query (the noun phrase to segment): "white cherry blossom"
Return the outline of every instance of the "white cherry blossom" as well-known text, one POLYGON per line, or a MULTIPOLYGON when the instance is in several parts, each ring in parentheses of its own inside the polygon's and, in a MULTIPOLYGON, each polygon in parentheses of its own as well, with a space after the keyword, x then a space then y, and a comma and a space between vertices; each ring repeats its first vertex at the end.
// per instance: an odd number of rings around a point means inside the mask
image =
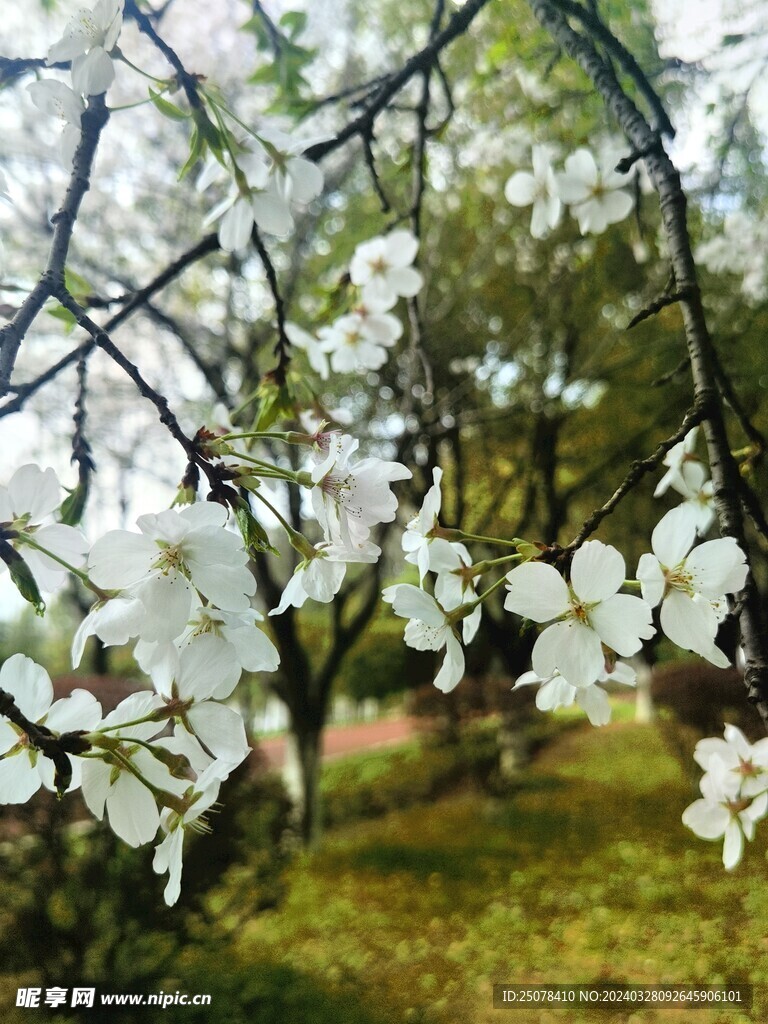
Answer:
POLYGON ((573 686, 564 679, 557 670, 541 677, 534 669, 521 675, 517 680, 513 689, 528 685, 535 684, 540 686, 536 696, 536 706, 542 711, 553 711, 561 707, 569 707, 575 702, 584 710, 593 726, 607 725, 611 718, 611 708, 606 691, 597 683, 615 682, 630 686, 635 685, 636 673, 631 667, 618 661, 612 666, 606 663, 597 679, 587 685, 573 686))
POLYGON ((410 584, 397 584, 383 589, 382 598, 392 605, 396 615, 409 619, 404 632, 405 644, 417 650, 446 650, 443 662, 433 684, 440 690, 447 693, 454 689, 464 674, 465 662, 463 649, 444 610, 436 600, 424 591, 410 584))
MULTIPOLYGON (((42 470, 36 464, 26 464, 17 469, 6 486, 0 486, 0 525, 19 535, 9 538, 9 543, 21 553, 38 585, 44 591, 55 591, 69 579, 68 569, 59 562, 24 541, 28 538, 76 569, 84 564, 88 545, 82 533, 73 527, 57 523, 44 524, 59 507, 61 500, 61 487, 53 469, 42 470)), ((0 562, 0 573, 8 569, 4 562, 0 562)))
POLYGON ((768 796, 765 792, 754 798, 739 793, 739 784, 729 766, 715 754, 708 758, 708 770, 699 783, 702 797, 687 807, 682 816, 683 823, 701 838, 709 840, 724 839, 723 852, 723 864, 728 871, 737 866, 743 855, 744 841, 754 839, 756 822, 762 819, 768 812, 768 796))
POLYGON ((259 128, 257 134, 270 159, 270 174, 275 183, 276 192, 288 203, 294 203, 305 206, 322 193, 324 181, 323 172, 317 164, 300 155, 318 141, 323 141, 326 137, 319 137, 303 139, 295 137, 276 128, 267 126, 259 128))
POLYGON ((381 549, 369 540, 357 542, 351 549, 343 545, 321 542, 315 545, 316 553, 314 557, 302 560, 286 586, 278 606, 269 612, 270 616, 281 614, 290 606, 301 608, 309 597, 320 603, 330 603, 339 590, 346 572, 346 562, 375 563, 381 554, 381 549))
MULTIPOLYGON (((17 707, 29 722, 44 726, 56 736, 75 730, 90 730, 101 720, 101 708, 94 695, 83 689, 75 689, 70 696, 53 702, 53 687, 46 669, 18 652, 9 658, 0 666, 0 689, 11 695, 17 707)), ((0 804, 26 803, 42 786, 54 792, 55 767, 53 761, 30 745, 28 737, 19 726, 3 718, 0 722, 0 804)), ((71 791, 79 787, 81 761, 75 756, 70 756, 73 776, 66 791, 71 791)))
POLYGON ((597 163, 589 150, 581 148, 565 159, 565 171, 557 176, 557 189, 562 201, 570 205, 572 214, 577 218, 581 234, 600 234, 611 224, 621 221, 631 212, 634 202, 631 194, 622 188, 630 183, 629 175, 616 172, 614 167, 620 158, 620 153, 613 149, 605 150, 597 163))
POLYGON ((124 0, 99 0, 91 11, 81 7, 68 24, 62 38, 50 47, 48 54, 48 65, 71 60, 73 86, 77 93, 88 96, 101 94, 107 90, 113 82, 115 73, 112 60, 109 55, 116 44, 122 27, 124 0))
POLYGON ((66 169, 71 169, 73 163, 74 155, 81 138, 81 116, 85 109, 85 105, 81 97, 61 81, 50 79, 42 79, 31 83, 27 87, 33 103, 45 113, 59 118, 63 126, 60 148, 62 163, 66 169))
POLYGON ((442 502, 441 483, 443 472, 440 467, 433 467, 433 483, 425 495, 420 511, 407 525, 401 539, 406 561, 418 566, 421 585, 431 567, 430 558, 442 553, 447 560, 451 568, 455 568, 455 561, 452 557, 453 550, 449 542, 442 538, 432 536, 433 529, 439 525, 438 520, 442 502))
POLYGON ((543 678, 553 675, 556 670, 572 686, 585 686, 595 682, 604 666, 603 644, 620 655, 629 657, 640 649, 643 641, 654 635, 650 607, 641 598, 617 593, 625 579, 625 561, 617 550, 598 541, 588 541, 577 550, 572 560, 570 586, 553 566, 538 562, 526 562, 507 573, 508 592, 504 608, 540 623, 558 620, 546 628, 537 639, 533 652, 535 672, 543 678))
POLYGON ((363 301, 384 303, 386 309, 394 305, 398 297, 414 297, 423 286, 423 276, 412 265, 419 247, 418 239, 409 230, 399 229, 385 236, 378 236, 357 246, 350 265, 350 276, 352 283, 362 288, 363 301))
POLYGON ((324 531, 326 540, 351 550, 368 538, 371 527, 381 522, 390 522, 394 520, 397 508, 397 499, 390 489, 390 483, 412 477, 411 471, 401 464, 372 457, 353 462, 352 457, 358 448, 358 442, 347 435, 342 435, 325 458, 311 470, 313 510, 324 531))
POLYGON ((131 589, 132 596, 140 598, 147 613, 139 631, 143 640, 173 639, 181 634, 190 616, 195 588, 216 606, 228 611, 247 611, 256 588, 255 580, 247 567, 248 556, 239 537, 224 528, 227 517, 226 509, 214 502, 199 502, 178 512, 171 510, 139 517, 140 534, 119 530, 109 532, 94 544, 89 557, 90 578, 97 586, 109 590, 131 589))
POLYGON ((552 168, 546 148, 541 146, 532 146, 532 159, 533 173, 519 170, 507 180, 504 190, 505 197, 510 204, 517 207, 533 205, 530 230, 533 238, 542 239, 557 226, 560 220, 562 205, 554 172, 552 168))
POLYGON ((740 789, 741 795, 751 797, 760 795, 768 786, 768 738, 764 738, 751 745, 739 728, 729 723, 725 725, 723 738, 715 737, 702 739, 697 743, 694 753, 694 759, 705 772, 709 771, 712 758, 717 758, 724 773, 730 773, 731 779, 730 785, 735 789, 740 789))
POLYGON ((351 312, 340 317, 329 327, 322 327, 318 333, 322 350, 330 355, 331 368, 338 373, 352 372, 356 370, 378 370, 388 359, 388 350, 402 335, 402 322, 388 311, 387 303, 370 299, 355 307, 351 312))
POLYGON ((338 317, 331 326, 320 328, 318 332, 322 351, 330 356, 331 370, 335 373, 348 373, 365 370, 377 370, 385 364, 388 358, 387 349, 371 338, 367 332, 364 318, 355 312, 338 317))
POLYGON ((673 446, 664 456, 663 465, 668 467, 667 471, 659 481, 654 491, 654 497, 660 497, 671 487, 688 489, 683 477, 683 468, 698 460, 694 453, 696 447, 699 427, 695 426, 687 433, 684 439, 673 446))
POLYGON ((639 560, 637 578, 641 583, 643 596, 653 608, 661 602, 660 623, 666 636, 681 648, 695 652, 719 667, 728 667, 729 661, 714 642, 726 605, 726 595, 736 593, 743 587, 748 571, 744 554, 734 539, 727 537, 703 543, 690 551, 696 536, 696 526, 685 507, 681 506, 667 513, 654 529, 651 540, 653 553, 643 554, 639 560))
MULTIPOLYGON (((219 241, 224 251, 241 251, 249 244, 254 223, 259 229, 279 237, 287 237, 293 228, 292 206, 304 207, 323 191, 323 173, 317 165, 299 155, 318 139, 298 139, 272 128, 259 128, 258 139, 249 139, 247 150, 236 157, 237 169, 231 168, 232 186, 229 195, 208 214, 205 224, 223 217, 219 229, 219 241)), ((197 187, 202 191, 222 172, 212 163, 199 177, 197 187)))

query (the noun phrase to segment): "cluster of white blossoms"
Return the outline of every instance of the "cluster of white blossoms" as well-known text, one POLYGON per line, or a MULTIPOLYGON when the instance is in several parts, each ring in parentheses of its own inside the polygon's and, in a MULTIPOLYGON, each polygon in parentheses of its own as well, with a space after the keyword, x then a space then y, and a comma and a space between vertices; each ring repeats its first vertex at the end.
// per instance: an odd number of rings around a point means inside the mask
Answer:
POLYGON ((291 536, 291 541, 303 556, 288 584, 277 607, 269 615, 281 614, 289 606, 302 607, 308 597, 322 603, 329 603, 339 590, 349 563, 372 563, 378 561, 381 549, 369 539, 373 525, 394 521, 397 509, 397 499, 390 489, 391 483, 411 477, 411 471, 401 464, 373 457, 356 459, 359 441, 338 431, 319 431, 305 439, 312 444, 310 468, 301 475, 301 482, 310 488, 313 509, 323 533, 323 540, 313 546, 303 537, 291 536))
POLYGON ((629 657, 641 650, 643 642, 654 635, 651 607, 642 598, 618 592, 625 584, 625 561, 614 547, 595 541, 588 541, 575 552, 570 566, 570 578, 568 583, 554 566, 540 562, 526 562, 508 572, 505 609, 537 623, 549 623, 536 640, 532 654, 533 677, 525 676, 522 683, 538 682, 543 684, 536 701, 541 708, 552 709, 578 701, 594 725, 606 724, 610 719, 610 708, 606 694, 597 684, 610 679, 631 685, 636 677, 633 669, 616 660, 616 656, 629 657))
POLYGON ((696 538, 711 526, 711 485, 705 483, 706 472, 694 453, 696 434, 693 430, 665 456, 666 473, 656 489, 657 496, 674 487, 687 500, 664 515, 651 536, 652 551, 640 557, 636 579, 626 579, 625 559, 616 548, 596 540, 585 542, 574 552, 566 571, 545 559, 540 546, 519 539, 494 541, 514 549, 515 553, 474 564, 462 540, 493 541, 439 526, 441 470, 437 467, 420 511, 408 525, 402 539, 407 561, 419 567, 419 586, 398 583, 383 592, 396 614, 409 619, 404 641, 416 649, 447 650, 435 684, 448 691, 459 682, 465 668, 462 642, 469 643, 479 628, 482 602, 502 584, 506 583, 505 609, 543 627, 532 649, 532 670, 520 677, 514 686, 539 685, 536 704, 543 711, 578 703, 594 726, 608 723, 612 712, 603 683, 635 684, 635 669, 617 659, 633 657, 654 634, 653 609, 660 605, 659 624, 669 640, 723 668, 730 662, 715 643, 719 625, 727 613, 728 596, 742 589, 748 572, 744 554, 734 539, 726 537, 695 544, 696 538), (494 566, 510 561, 520 563, 479 596, 474 581, 494 566), (424 590, 429 572, 436 574, 431 595, 424 590), (620 592, 625 588, 641 591, 642 596, 620 592))
MULTIPOLYGON (((220 786, 249 753, 244 721, 228 702, 243 672, 274 672, 280 664, 277 649, 258 624, 264 619, 252 605, 257 583, 248 565, 251 554, 239 532, 231 531, 229 509, 215 501, 202 501, 138 517, 139 532, 112 529, 89 546, 80 530, 59 521, 62 490, 53 470, 26 464, 0 490, 0 557, 24 596, 42 612, 41 591, 55 591, 72 574, 97 594, 97 601, 76 631, 72 646, 73 668, 79 665, 88 636, 97 635, 106 646, 135 642, 134 657, 151 681, 152 689, 132 694, 104 717, 96 696, 82 689, 52 704, 53 687, 45 669, 20 654, 9 658, 0 669, 0 690, 14 701, 16 713, 0 720, 0 803, 25 803, 41 786, 64 793, 79 788, 88 809, 133 847, 157 840, 154 870, 170 874, 164 897, 172 905, 179 896, 184 833, 207 828, 203 815, 217 799, 220 786), (72 768, 65 777, 39 737, 57 742, 72 768)), ((270 437, 307 447, 310 467, 298 473, 284 472, 285 482, 308 489, 324 540, 314 544, 283 522, 290 540, 303 556, 274 614, 308 599, 330 602, 340 587, 348 562, 375 562, 382 552, 369 538, 374 525, 394 520, 398 502, 389 485, 411 475, 404 466, 376 458, 357 458, 358 441, 345 434, 318 430, 313 434, 275 433, 270 437)), ((237 482, 259 493, 261 474, 270 477, 282 471, 236 449, 241 435, 230 433, 223 439, 207 433, 210 462, 236 474, 241 462, 244 470, 237 482)))
POLYGON ((696 260, 714 274, 728 273, 742 276, 741 291, 746 299, 753 304, 763 302, 768 294, 768 221, 758 219, 751 213, 737 210, 729 213, 724 218, 721 231, 698 246, 695 254, 696 260))
POLYGON ((689 806, 683 814, 682 822, 701 838, 709 840, 724 839, 723 852, 723 863, 726 869, 733 869, 741 860, 744 849, 744 840, 754 839, 756 823, 768 814, 768 738, 751 745, 736 726, 730 724, 725 727, 724 738, 707 738, 698 742, 693 757, 704 772, 700 782, 702 797, 689 806))
POLYGON ((33 82, 28 87, 32 101, 43 112, 60 118, 63 123, 61 153, 63 165, 69 169, 81 137, 81 116, 85 109, 84 97, 101 94, 107 91, 114 81, 115 74, 112 55, 122 27, 124 0, 99 0, 92 10, 80 9, 69 22, 61 39, 50 47, 47 57, 48 65, 71 61, 71 87, 59 80, 44 79, 33 82))
POLYGON ((203 190, 221 177, 229 177, 231 182, 229 194, 207 216, 205 223, 210 224, 221 218, 218 230, 219 244, 225 252, 243 251, 248 246, 254 227, 281 238, 290 234, 294 227, 293 210, 304 208, 321 193, 324 181, 322 170, 315 163, 300 155, 322 138, 298 139, 270 125, 263 125, 251 134, 247 143, 235 154, 231 151, 226 155, 227 167, 215 160, 211 161, 198 178, 197 189, 203 190))
MULTIPOLYGON (((626 579, 625 560, 617 549, 596 540, 583 542, 567 564, 562 552, 523 540, 482 537, 440 525, 442 469, 433 469, 433 483, 401 539, 407 561, 418 568, 419 586, 395 583, 382 593, 397 615, 407 619, 404 642, 417 650, 446 650, 434 683, 447 693, 461 681, 465 664, 463 646, 472 640, 479 628, 482 602, 506 583, 505 609, 543 627, 532 648, 532 669, 517 678, 514 688, 537 684, 536 705, 545 712, 577 703, 596 727, 608 723, 612 714, 604 683, 635 684, 635 669, 618 659, 635 655, 655 633, 653 609, 660 605, 658 620, 668 639, 724 668, 730 662, 716 644, 717 630, 727 612, 728 597, 743 589, 748 571, 744 554, 731 536, 695 543, 712 526, 712 488, 695 453, 695 429, 665 455, 666 472, 654 492, 659 496, 674 488, 685 500, 662 517, 652 534, 652 552, 640 557, 636 579, 626 579), (513 548, 514 553, 474 563, 462 540, 513 548), (519 563, 480 594, 474 586, 479 576, 506 562, 519 563), (640 589, 642 597, 620 591, 640 589)), ((723 739, 704 739, 697 745, 695 759, 705 773, 701 783, 702 797, 685 811, 682 821, 703 839, 725 839, 723 858, 726 868, 734 867, 742 856, 744 839, 753 839, 756 822, 768 814, 768 739, 751 746, 736 727, 728 725, 723 739)))
POLYGON ((286 328, 289 339, 296 347, 306 352, 309 363, 322 379, 328 379, 329 369, 336 373, 363 372, 380 369, 388 359, 389 351, 403 333, 402 321, 390 311, 401 297, 413 298, 423 286, 423 276, 413 265, 419 246, 418 239, 408 230, 400 229, 357 245, 350 264, 349 276, 359 293, 350 310, 336 319, 331 325, 320 327, 315 336, 291 322, 286 328))
POLYGON ((461 638, 466 645, 473 640, 479 628, 482 610, 473 579, 483 570, 472 566, 471 556, 463 543, 441 537, 438 519, 442 501, 441 490, 442 470, 436 466, 433 470, 433 483, 425 496, 421 509, 408 525, 402 539, 406 561, 418 566, 420 586, 397 584, 383 590, 383 600, 392 604, 395 614, 408 619, 404 636, 406 644, 418 650, 445 650, 445 658, 433 683, 443 692, 450 692, 461 681, 465 666, 464 652, 459 637, 459 623, 461 623, 461 638), (430 571, 436 574, 432 585, 434 597, 424 590, 424 585, 430 571))
POLYGON ((581 234, 601 234, 610 225, 619 222, 628 216, 634 205, 632 194, 626 188, 631 185, 631 174, 618 172, 615 168, 622 155, 618 147, 612 146, 604 148, 597 158, 586 148, 580 148, 566 158, 563 172, 556 172, 552 166, 548 149, 543 146, 532 146, 532 171, 518 171, 507 180, 504 191, 507 201, 518 208, 532 205, 531 233, 534 238, 541 239, 559 225, 564 205, 569 205, 572 215, 577 219, 581 234))

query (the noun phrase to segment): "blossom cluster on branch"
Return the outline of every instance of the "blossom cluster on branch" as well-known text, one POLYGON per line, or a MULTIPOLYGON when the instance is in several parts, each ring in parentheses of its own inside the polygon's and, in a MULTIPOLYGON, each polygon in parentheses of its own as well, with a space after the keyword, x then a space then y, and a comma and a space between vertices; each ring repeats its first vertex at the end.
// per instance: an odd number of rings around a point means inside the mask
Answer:
POLYGON ((576 218, 582 235, 603 233, 609 225, 622 221, 632 210, 634 203, 633 197, 627 189, 631 184, 631 175, 615 170, 623 151, 617 146, 605 147, 597 159, 587 148, 580 148, 566 158, 564 172, 554 172, 546 146, 534 146, 532 150, 532 172, 518 171, 509 178, 503 191, 509 203, 518 207, 532 206, 531 234, 534 239, 544 239, 560 222, 564 205, 570 206, 572 215, 576 218))
MULTIPOLYGON (((25 803, 42 785, 63 793, 81 786, 85 803, 98 819, 106 816, 114 832, 133 847, 152 841, 162 831, 154 862, 157 871, 169 871, 166 902, 178 899, 184 829, 203 829, 202 815, 216 799, 220 785, 250 752, 240 712, 227 704, 243 672, 275 672, 281 660, 271 640, 258 626, 263 617, 251 606, 257 584, 247 562, 255 553, 248 542, 255 520, 246 500, 232 489, 228 504, 207 500, 138 517, 139 532, 113 529, 89 545, 79 529, 54 520, 61 518, 61 489, 53 470, 26 464, 0 490, 0 556, 23 594, 43 612, 42 591, 54 591, 72 574, 98 596, 73 638, 71 663, 77 668, 88 637, 95 634, 107 647, 135 641, 134 658, 152 681, 153 691, 132 694, 104 719, 95 696, 81 689, 51 707, 52 687, 44 668, 18 654, 3 665, 0 689, 10 696, 22 718, 4 723, 0 739, 0 803, 25 803), (64 780, 30 725, 42 729, 72 761, 69 777, 64 780), (230 529, 237 508, 240 533, 230 529)), ((301 445, 307 451, 307 469, 292 473, 247 452, 252 435, 204 433, 203 455, 233 483, 269 507, 302 557, 272 616, 311 599, 328 603, 339 590, 348 563, 377 561, 381 551, 369 538, 372 527, 394 519, 398 502, 389 485, 412 475, 405 466, 375 458, 356 458, 358 440, 338 432, 317 431, 313 434, 260 432, 259 438, 301 445), (277 478, 308 490, 325 539, 315 544, 293 528, 263 494, 262 481, 277 478)))

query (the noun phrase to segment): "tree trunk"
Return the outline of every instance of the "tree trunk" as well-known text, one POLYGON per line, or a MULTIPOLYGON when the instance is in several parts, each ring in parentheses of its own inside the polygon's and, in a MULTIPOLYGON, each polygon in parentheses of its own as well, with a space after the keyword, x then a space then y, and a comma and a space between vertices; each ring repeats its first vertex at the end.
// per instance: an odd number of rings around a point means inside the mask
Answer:
POLYGON ((321 829, 320 779, 323 721, 302 717, 298 719, 292 716, 289 731, 286 737, 286 756, 283 776, 288 794, 293 803, 292 819, 303 846, 307 848, 315 844, 319 837, 321 829))

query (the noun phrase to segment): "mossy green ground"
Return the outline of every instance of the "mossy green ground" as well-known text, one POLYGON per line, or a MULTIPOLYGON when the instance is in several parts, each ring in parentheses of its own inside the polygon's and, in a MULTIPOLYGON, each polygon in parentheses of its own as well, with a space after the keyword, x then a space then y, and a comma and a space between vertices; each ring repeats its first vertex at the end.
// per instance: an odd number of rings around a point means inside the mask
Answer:
POLYGON ((505 799, 468 791, 329 832, 319 851, 296 860, 289 870, 287 899, 280 907, 236 924, 232 906, 208 949, 189 947, 178 970, 187 991, 212 991, 216 1007, 205 1019, 290 1024, 388 1024, 414 1022, 482 1024, 486 1022, 607 1021, 727 1024, 766 1020, 768 983, 768 868, 759 842, 749 848, 743 864, 730 875, 722 869, 719 845, 700 842, 681 825, 680 814, 693 795, 676 762, 668 756, 654 728, 621 723, 599 730, 579 729, 561 736, 532 766, 520 791, 505 799), (522 1009, 507 1013, 491 1008, 493 983, 586 983, 598 980, 637 983, 753 983, 757 994, 752 1014, 721 1010, 638 1010, 618 1013, 581 1010, 522 1009))

